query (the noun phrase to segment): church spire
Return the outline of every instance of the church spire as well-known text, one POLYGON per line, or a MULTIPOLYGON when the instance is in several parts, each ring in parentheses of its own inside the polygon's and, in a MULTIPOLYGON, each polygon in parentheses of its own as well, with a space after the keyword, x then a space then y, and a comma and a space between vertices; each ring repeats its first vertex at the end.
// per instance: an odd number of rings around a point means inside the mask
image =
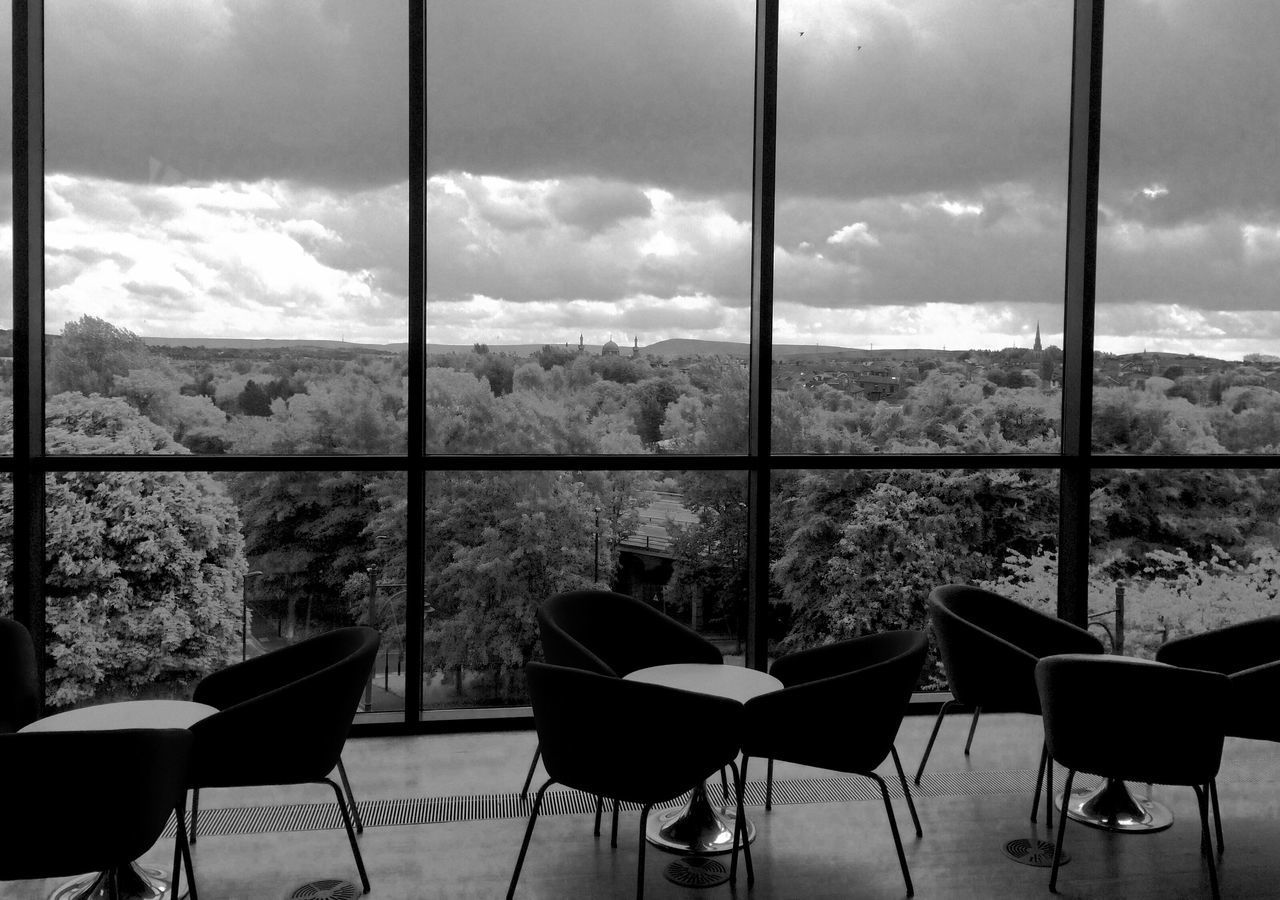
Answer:
POLYGON ((1042 352, 1042 346, 1040 330, 1038 321, 1037 320, 1036 328, 1036 332, 1033 347, 1034 352, 1042 352))

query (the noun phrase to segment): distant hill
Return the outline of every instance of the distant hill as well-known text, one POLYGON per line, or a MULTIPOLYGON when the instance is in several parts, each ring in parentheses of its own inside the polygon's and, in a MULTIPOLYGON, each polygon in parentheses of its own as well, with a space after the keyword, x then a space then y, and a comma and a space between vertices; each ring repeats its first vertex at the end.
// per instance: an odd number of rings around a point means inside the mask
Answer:
MULTIPOLYGON (((145 343, 155 346, 258 350, 308 347, 332 350, 402 353, 407 350, 407 342, 380 344, 317 339, 251 339, 196 337, 143 337, 145 343)), ((796 361, 802 359, 818 360, 884 358, 903 360, 958 355, 965 351, 943 351, 919 348, 870 350, 818 345, 774 344, 773 358, 796 361)), ((668 339, 640 348, 642 355, 665 360, 714 356, 748 359, 750 354, 749 343, 692 339, 668 339)), ((529 358, 551 341, 533 344, 488 344, 491 352, 529 358)), ((472 344, 429 344, 425 347, 428 355, 470 352, 472 344)), ((602 345, 584 345, 587 354, 599 356, 602 345)), ((623 357, 630 356, 631 347, 623 346, 619 348, 623 357)), ((558 342, 559 346, 577 347, 576 343, 558 342)))

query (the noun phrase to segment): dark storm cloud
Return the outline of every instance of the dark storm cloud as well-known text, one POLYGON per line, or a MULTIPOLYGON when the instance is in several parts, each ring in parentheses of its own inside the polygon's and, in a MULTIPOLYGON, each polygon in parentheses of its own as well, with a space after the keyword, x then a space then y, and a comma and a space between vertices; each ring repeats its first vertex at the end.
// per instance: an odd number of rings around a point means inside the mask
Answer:
POLYGON ((191 0, 145 3, 118 0, 62 0, 46 4, 46 130, 49 170, 138 182, 288 179, 325 184, 337 189, 401 182, 408 177, 407 4, 390 0, 315 3, 302 0, 191 0))
POLYGON ((595 179, 589 179, 579 182, 559 185, 548 197, 548 206, 557 219, 565 224, 577 227, 589 234, 596 234, 605 231, 625 219, 636 217, 647 218, 652 210, 652 204, 642 191, 632 185, 617 183, 602 183, 595 179))

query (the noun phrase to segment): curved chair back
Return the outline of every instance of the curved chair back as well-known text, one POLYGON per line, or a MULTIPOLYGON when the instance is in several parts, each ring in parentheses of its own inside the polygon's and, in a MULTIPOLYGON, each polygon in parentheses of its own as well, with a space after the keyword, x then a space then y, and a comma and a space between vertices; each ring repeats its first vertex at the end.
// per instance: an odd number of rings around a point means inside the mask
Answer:
POLYGON ((604 674, 623 676, 640 668, 673 663, 719 663, 723 661, 722 653, 701 635, 640 600, 615 592, 589 589, 560 593, 546 600, 537 612, 545 652, 549 662, 577 667, 604 674))
POLYGON ((0 617, 0 734, 15 732, 39 717, 42 704, 39 692, 37 665, 33 641, 26 627, 12 619, 0 617))
POLYGON ((775 662, 771 672, 788 686, 782 690, 758 696, 747 701, 743 752, 749 756, 777 758, 795 763, 843 771, 873 771, 889 754, 923 666, 928 644, 924 632, 904 630, 870 635, 790 655, 775 662))
POLYGON ((186 729, 131 729, 108 731, 71 731, 0 735, 0 771, 6 773, 4 814, 0 819, 0 880, 62 877, 124 865, 145 854, 159 838, 172 812, 183 801, 193 737, 186 729))
POLYGON ((525 667, 544 767, 553 781, 595 795, 641 804, 663 801, 679 795, 737 757, 742 723, 742 705, 735 700, 618 678, 573 668, 533 662, 525 667), (670 731, 674 724, 679 733, 679 752, 671 752, 670 731))
POLYGON ((1226 731, 1228 735, 1252 739, 1280 741, 1280 718, 1258 712, 1271 707, 1280 688, 1280 616, 1270 616, 1227 626, 1217 630, 1175 638, 1157 649, 1156 660, 1172 665, 1218 672, 1227 675, 1230 683, 1226 731))
POLYGON ((197 738, 192 775, 195 786, 226 786, 320 782, 336 767, 380 645, 380 632, 364 625, 331 631, 214 673, 202 680, 193 694, 193 700, 218 707, 221 711, 191 726, 197 738))
POLYGON ((1043 712, 1046 743, 1053 759, 1068 769, 1123 780, 1178 785, 1204 785, 1216 778, 1222 753, 1228 683, 1226 677, 1218 673, 1176 667, 1134 658, 1072 654, 1044 658, 1036 664, 1035 677, 1043 712))
POLYGON ((1280 614, 1233 624, 1212 631, 1183 636, 1169 641, 1157 649, 1156 660, 1172 665, 1213 671, 1228 675, 1280 661, 1280 614))
POLYGON ((1034 679, 1035 662, 1045 656, 1067 653, 1102 654, 1103 643, 1084 629, 989 591, 964 585, 947 585, 934 589, 929 596, 929 615, 951 691, 957 701, 967 706, 981 706, 985 712, 1041 712, 1034 679))

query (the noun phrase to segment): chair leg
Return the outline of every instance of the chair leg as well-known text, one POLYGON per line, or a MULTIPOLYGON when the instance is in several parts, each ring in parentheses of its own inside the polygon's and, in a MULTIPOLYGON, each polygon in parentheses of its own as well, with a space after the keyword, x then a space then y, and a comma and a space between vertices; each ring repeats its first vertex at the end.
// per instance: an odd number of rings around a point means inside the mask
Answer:
POLYGON ((928 742, 913 782, 918 786, 920 782, 926 763, 930 755, 944 717, 952 706, 958 705, 953 699, 944 702, 940 709, 928 742))
POLYGON ((918 838, 923 836, 922 829, 908 784, 895 746, 891 744, 891 753, 909 809, 915 827, 916 833, 918 838))
POLYGON ((906 892, 908 897, 914 896, 914 891, 905 855, 895 817, 890 800, 887 785, 881 777, 871 772, 857 773, 876 781, 880 786, 885 807, 906 887, 906 892))
POLYGON ((645 854, 647 839, 645 824, 652 807, 652 803, 643 805, 640 815, 638 863, 637 864, 637 889, 636 896, 637 900, 643 900, 645 867, 645 854))
POLYGON ((1030 821, 1034 823, 1037 821, 1039 804, 1044 777, 1047 758, 1048 754, 1047 743, 1042 743, 1042 751, 1037 771, 1036 782, 1030 816, 1030 821))
POLYGON ((533 801, 530 815, 507 894, 507 900, 512 900, 534 828, 544 793, 553 781, 548 779, 537 791, 533 801))
POLYGON ((766 796, 765 811, 771 811, 772 790, 773 776, 773 767, 774 759, 770 757, 767 763, 766 796))
MULTIPOLYGON (((1058 831, 1056 840, 1049 887, 1051 893, 1056 893, 1056 885, 1064 840, 1066 824, 1069 817, 1064 812, 1059 818, 1058 831)), ((1068 769, 1064 787, 1064 797, 1070 796, 1073 779, 1075 774, 1074 770, 1068 769)))
POLYGON ((1221 854, 1225 851, 1217 790, 1216 785, 1216 778, 1209 783, 1210 796, 1217 840, 1218 844, 1218 853, 1221 854))
POLYGON ((722 801, 727 803, 729 800, 729 792, 728 781, 725 767, 722 767, 720 772, 722 780, 722 801))
POLYGON ((181 872, 179 868, 179 859, 185 868, 188 884, 188 900, 198 900, 198 894, 194 875, 186 824, 185 796, 176 811, 175 858, 171 877, 173 898, 180 896, 180 882, 181 872))
POLYGON ((975 707, 968 736, 964 750, 966 756, 970 755, 970 750, 973 739, 981 712, 982 707, 979 705, 975 707))
POLYGON ((197 842, 198 830, 199 788, 193 786, 192 793, 190 834, 189 836, 190 844, 193 845, 197 842))
POLYGON ((535 751, 524 782, 520 795, 522 800, 526 799, 533 776, 540 758, 540 741, 535 747, 535 751))
POLYGON ((337 766, 341 781, 347 798, 350 811, 354 819, 356 830, 358 834, 363 834, 364 827, 352 789, 341 757, 339 756, 337 766))
POLYGON ((611 848, 617 849, 617 841, 619 817, 619 802, 616 797, 612 799, 612 820, 611 843, 611 848))
MULTIPOLYGON (((1046 828, 1052 830, 1053 826, 1053 800, 1054 796, 1053 783, 1053 772, 1054 762, 1052 756, 1046 752, 1046 765, 1045 774, 1046 796, 1046 828)), ((1068 800, 1068 794, 1064 792, 1064 810, 1068 800)))
POLYGON ((599 838, 600 835, 601 821, 604 802, 603 795, 597 795, 596 800, 596 806, 594 830, 594 835, 599 838))
POLYGON ((324 783, 328 784, 334 791, 338 806, 341 813, 360 876, 364 894, 370 893, 370 884, 359 847, 350 814, 347 809, 344 796, 338 784, 329 779, 323 779, 324 783))
POLYGON ((1210 837, 1209 808, 1210 804, 1208 795, 1212 789, 1211 786, 1192 785, 1198 804, 1202 828, 1202 842, 1206 851, 1205 855, 1209 871, 1211 887, 1212 900, 1219 900, 1219 889, 1217 877, 1215 860, 1210 837))
POLYGON ((749 757, 744 754, 740 770, 735 770, 736 786, 736 804, 737 814, 735 820, 735 830, 729 878, 731 885, 736 883, 736 875, 739 846, 741 845, 744 853, 747 875, 748 888, 754 884, 754 871, 751 856, 750 845, 746 835, 744 805, 745 787, 749 757))

